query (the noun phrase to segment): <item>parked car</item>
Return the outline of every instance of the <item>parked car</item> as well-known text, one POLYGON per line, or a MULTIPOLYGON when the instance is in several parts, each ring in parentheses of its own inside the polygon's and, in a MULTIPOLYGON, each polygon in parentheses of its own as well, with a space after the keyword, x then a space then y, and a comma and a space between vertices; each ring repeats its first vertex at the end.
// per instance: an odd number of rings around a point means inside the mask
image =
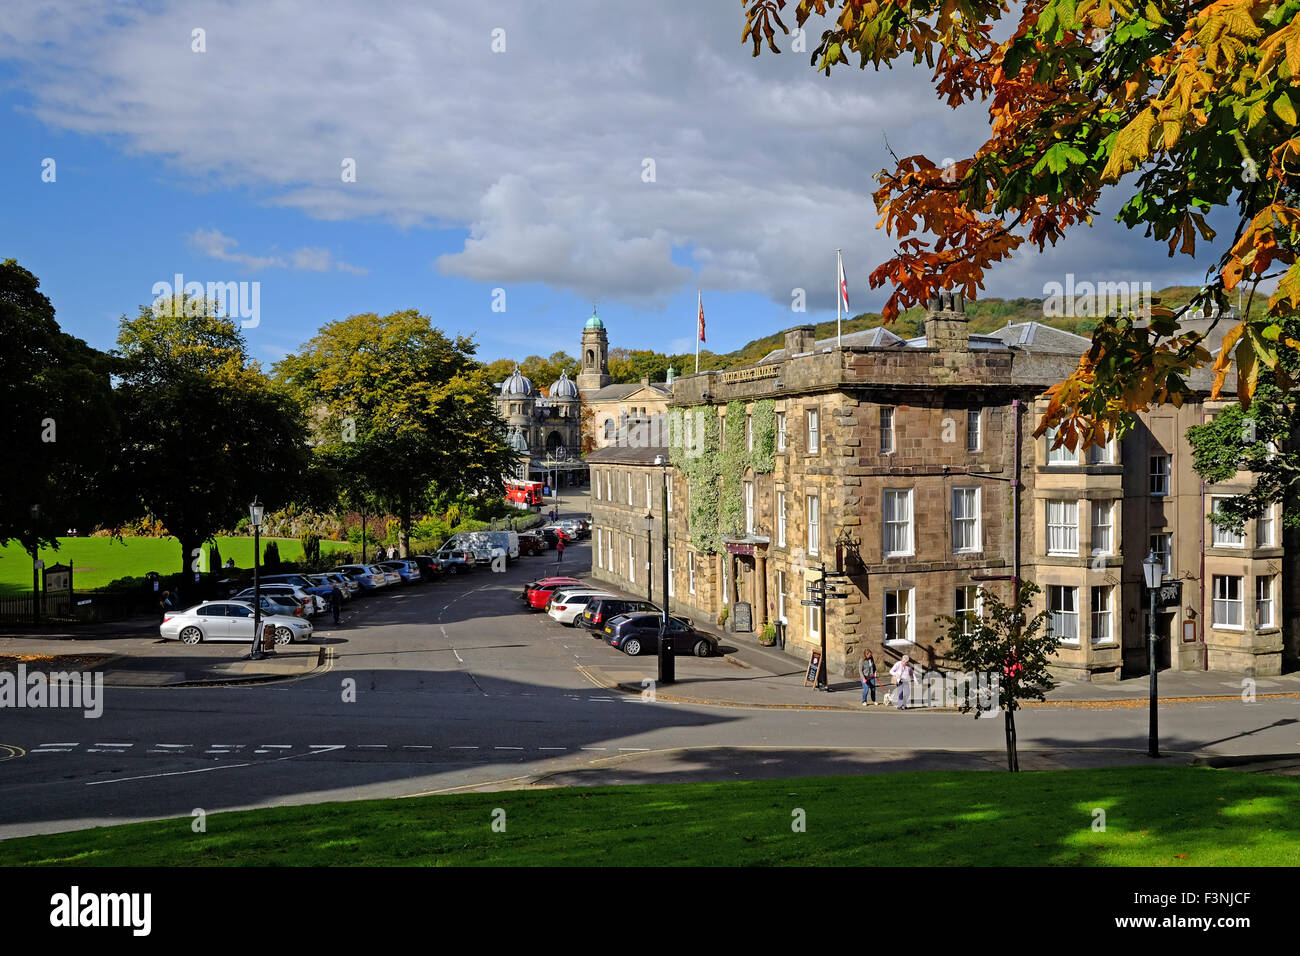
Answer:
POLYGON ((388 571, 396 571, 402 583, 409 583, 418 582, 421 578, 418 564, 413 561, 405 559, 396 559, 383 562, 378 566, 388 571))
POLYGON ((546 550, 546 546, 545 542, 540 535, 531 532, 519 533, 518 539, 519 541, 519 552, 522 556, 540 554, 546 550))
MULTIPOLYGON (((631 656, 658 653, 658 636, 661 620, 661 614, 633 613, 615 617, 607 621, 603 629, 607 643, 631 656)), ((707 657, 716 653, 716 642, 712 637, 695 630, 689 620, 683 618, 669 617, 668 624, 671 650, 675 654, 692 654, 698 657, 707 657)))
POLYGON ((324 596, 328 607, 334 590, 339 590, 342 600, 346 601, 352 599, 352 591, 343 580, 335 580, 323 574, 315 574, 307 576, 315 585, 330 589, 329 593, 324 596))
POLYGON ((614 617, 627 613, 646 612, 662 614, 661 608, 649 601, 610 597, 590 601, 575 623, 592 631, 597 636, 603 637, 603 627, 605 622, 614 617))
MULTIPOLYGON (((222 600, 201 603, 185 610, 166 614, 160 626, 160 636, 167 640, 176 639, 191 645, 206 641, 236 641, 252 643, 254 635, 254 606, 248 601, 222 600)), ((261 623, 274 625, 275 643, 279 645, 310 638, 313 631, 312 625, 301 618, 283 615, 271 615, 261 617, 261 623)))
POLYGON ((474 553, 452 546, 445 546, 432 556, 437 567, 444 573, 461 574, 472 570, 476 562, 474 553))
POLYGON ((371 566, 376 573, 383 575, 386 585, 391 586, 401 585, 404 579, 400 573, 394 568, 390 568, 377 563, 371 566))
POLYGON ((320 596, 328 601, 333 585, 322 585, 312 580, 310 576, 303 574, 289 573, 283 574, 271 574, 262 576, 261 581, 263 585, 276 584, 290 584, 301 588, 308 593, 320 596))
MULTIPOLYGON (((318 595, 309 593, 297 585, 274 583, 260 583, 259 588, 261 593, 273 596, 287 596, 297 600, 301 603, 309 615, 323 612, 326 608, 324 599, 318 595)), ((254 593, 254 588, 248 588, 233 596, 237 599, 244 600, 252 600, 254 593)))
POLYGON ((585 583, 579 578, 569 575, 547 575, 543 577, 527 583, 523 587, 521 594, 522 599, 527 600, 529 591, 546 584, 569 583, 577 585, 585 583))
MULTIPOLYGON (((549 526, 539 529, 537 533, 541 536, 547 549, 552 550, 556 548, 561 533, 554 528, 549 526)), ((566 535, 565 540, 567 546, 569 542, 566 535)))
POLYGON ((386 583, 386 575, 377 573, 367 565, 354 564, 341 566, 333 570, 357 582, 363 591, 368 591, 383 587, 386 583))
POLYGON ((339 572, 326 572, 313 577, 339 587, 343 592, 345 599, 350 599, 359 593, 361 586, 359 582, 339 572))
POLYGON ((549 617, 563 624, 574 626, 576 617, 582 612, 590 601, 599 597, 614 597, 607 592, 587 586, 581 586, 574 588, 562 587, 554 590, 546 609, 549 617))
POLYGON ((415 562, 419 569, 422 580, 427 582, 434 580, 442 573, 442 569, 438 565, 434 556, 427 555, 416 555, 411 559, 415 562))
POLYGON ((551 593, 557 588, 566 588, 581 587, 582 581, 545 581, 545 584, 540 582, 525 594, 524 601, 535 611, 541 611, 546 610, 546 605, 551 599, 551 593))
MULTIPOLYGON (((260 605, 263 614, 275 614, 300 617, 305 620, 308 616, 308 611, 301 602, 291 596, 261 594, 260 599, 260 605)), ((252 601, 251 596, 245 600, 252 601)))

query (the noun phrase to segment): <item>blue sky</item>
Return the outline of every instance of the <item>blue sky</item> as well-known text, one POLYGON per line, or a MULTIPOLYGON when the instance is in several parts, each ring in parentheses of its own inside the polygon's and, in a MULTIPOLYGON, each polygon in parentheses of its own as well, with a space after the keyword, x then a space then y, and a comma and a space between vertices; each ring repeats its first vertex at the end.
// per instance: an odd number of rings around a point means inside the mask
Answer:
MULTIPOLYGON (((697 289, 704 289, 709 348, 722 352, 795 323, 834 317, 835 247, 843 247, 854 310, 879 308, 886 293, 867 290, 866 275, 892 248, 876 226, 871 175, 888 163, 884 136, 900 155, 965 156, 984 136, 983 114, 955 115, 936 103, 921 71, 811 73, 802 55, 754 58, 739 43, 741 7, 672 1, 653 9, 574 0, 569 19, 536 20, 521 0, 484 9, 396 3, 377 20, 372 3, 318 5, 292 0, 145 4, 68 0, 57 18, 40 2, 7 13, 0 35, 0 162, 7 190, 0 211, 0 252, 37 274, 65 329, 104 349, 112 346, 119 317, 152 300, 152 286, 181 272, 187 281, 260 282, 261 325, 246 332, 254 357, 269 363, 306 341, 323 323, 355 313, 417 308, 449 332, 475 335, 483 359, 576 351, 582 325, 596 301, 614 346, 691 351, 697 289), (790 309, 795 288, 807 289, 809 312, 790 309), (341 182, 345 158, 357 161, 356 183, 341 182), (56 182, 41 181, 44 158, 56 160, 56 182), (506 312, 491 310, 497 288, 505 290, 506 312), (490 49, 497 29, 505 30, 505 52, 490 49), (194 51, 193 30, 204 30, 204 52, 194 51)), ((1195 283, 1202 270, 1103 220, 1059 249, 1019 256, 991 278, 987 294, 1035 296, 1069 270, 1081 277, 1195 283)))

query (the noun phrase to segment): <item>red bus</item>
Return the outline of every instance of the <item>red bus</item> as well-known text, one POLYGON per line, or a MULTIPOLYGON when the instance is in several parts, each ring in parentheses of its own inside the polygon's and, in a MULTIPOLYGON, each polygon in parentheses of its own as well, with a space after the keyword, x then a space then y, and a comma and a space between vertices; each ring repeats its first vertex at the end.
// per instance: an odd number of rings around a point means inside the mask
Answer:
POLYGON ((542 504, 542 482, 513 479, 508 479, 505 483, 506 501, 514 507, 523 510, 530 510, 539 511, 542 504))

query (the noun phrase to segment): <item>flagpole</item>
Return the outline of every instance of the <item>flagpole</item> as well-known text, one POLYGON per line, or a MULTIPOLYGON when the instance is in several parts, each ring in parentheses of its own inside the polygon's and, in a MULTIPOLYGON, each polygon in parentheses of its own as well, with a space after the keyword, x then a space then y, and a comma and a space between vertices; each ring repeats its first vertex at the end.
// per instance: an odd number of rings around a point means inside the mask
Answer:
POLYGON ((842 266, 842 259, 841 250, 837 248, 837 268, 836 285, 837 315, 837 349, 842 348, 841 313, 841 306, 843 297, 841 284, 842 266))

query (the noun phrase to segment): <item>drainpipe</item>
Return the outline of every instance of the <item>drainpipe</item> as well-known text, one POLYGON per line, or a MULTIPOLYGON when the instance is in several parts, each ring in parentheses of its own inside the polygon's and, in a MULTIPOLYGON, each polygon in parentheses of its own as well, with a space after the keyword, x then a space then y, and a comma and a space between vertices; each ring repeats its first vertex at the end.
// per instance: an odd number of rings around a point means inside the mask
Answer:
POLYGON ((1011 482, 1013 494, 1013 598, 1018 611, 1019 599, 1021 534, 1020 530, 1021 448, 1022 441, 1020 415, 1021 400, 1015 398, 1012 402, 1014 422, 1014 471, 1011 482))
MULTIPOLYGON (((1200 579, 1199 583, 1200 601, 1200 612, 1199 628, 1202 646, 1203 671, 1208 673, 1208 642, 1205 626, 1206 596, 1205 577, 1205 564, 1206 486, 1203 478, 1200 482, 1200 579)), ((1206 415, 1203 403, 1201 409, 1201 425, 1206 423, 1206 415)), ((1173 654, 1171 646, 1171 666, 1173 654)), ((1174 640, 1171 636, 1171 645, 1174 640)))

